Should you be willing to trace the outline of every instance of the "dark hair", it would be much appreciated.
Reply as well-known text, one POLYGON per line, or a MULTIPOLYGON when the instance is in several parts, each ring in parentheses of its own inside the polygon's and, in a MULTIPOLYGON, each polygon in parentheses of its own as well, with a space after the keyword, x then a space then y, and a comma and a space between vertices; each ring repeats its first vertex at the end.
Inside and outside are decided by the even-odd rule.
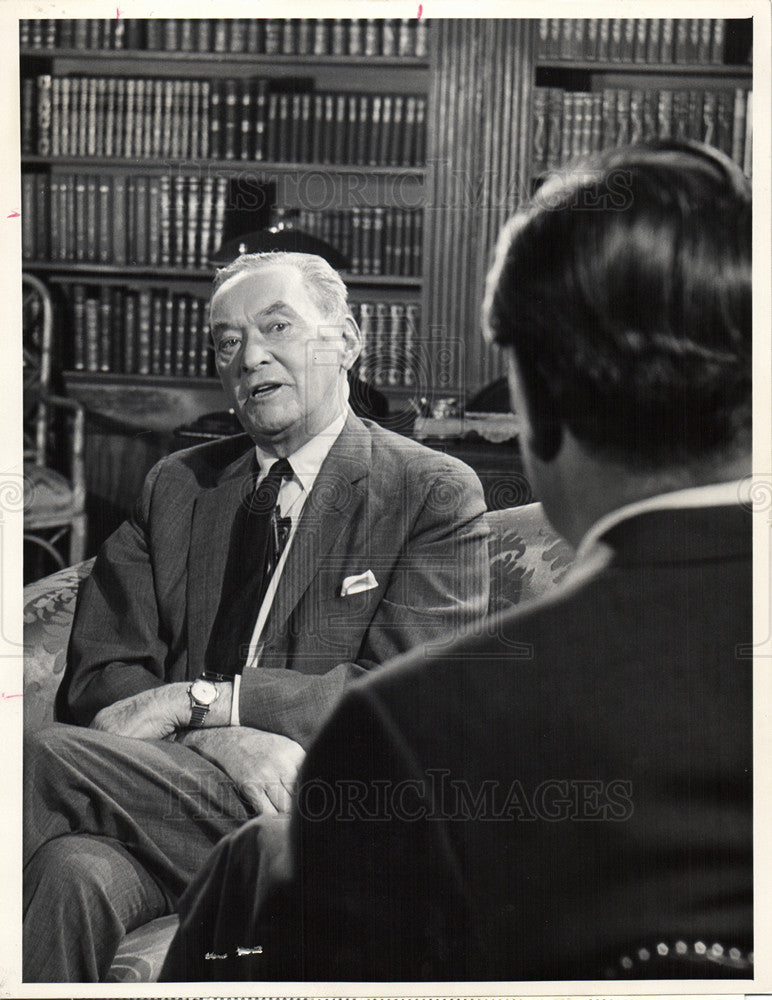
POLYGON ((565 174, 549 179, 504 228, 487 284, 486 325, 494 341, 514 351, 533 430, 532 449, 546 462, 558 452, 564 426, 590 450, 622 463, 655 466, 703 460, 749 443, 751 412, 751 186, 736 165, 716 150, 696 143, 664 142, 606 152, 565 174))

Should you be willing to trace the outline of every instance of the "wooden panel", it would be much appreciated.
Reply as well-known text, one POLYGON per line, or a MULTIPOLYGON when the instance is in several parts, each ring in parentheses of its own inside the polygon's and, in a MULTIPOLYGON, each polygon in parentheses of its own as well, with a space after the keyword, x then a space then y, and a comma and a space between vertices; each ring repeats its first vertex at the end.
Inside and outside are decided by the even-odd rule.
POLYGON ((530 156, 530 109, 534 56, 534 21, 525 19, 442 19, 433 21, 435 36, 429 127, 429 204, 426 211, 424 256, 429 277, 424 295, 424 335, 432 341, 437 394, 460 395, 463 388, 466 398, 504 372, 502 358, 482 341, 480 314, 484 281, 498 233, 527 190, 530 156))

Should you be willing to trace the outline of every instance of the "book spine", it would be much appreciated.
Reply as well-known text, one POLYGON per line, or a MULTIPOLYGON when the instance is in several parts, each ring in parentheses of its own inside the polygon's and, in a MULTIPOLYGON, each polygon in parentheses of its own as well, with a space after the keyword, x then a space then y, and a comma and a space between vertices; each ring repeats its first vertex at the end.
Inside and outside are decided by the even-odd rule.
POLYGON ((126 109, 124 121, 124 144, 123 157, 130 158, 134 156, 134 124, 135 104, 136 80, 130 78, 126 80, 126 109))
POLYGON ((86 334, 85 311, 85 287, 77 283, 73 288, 73 368, 77 371, 86 371, 86 334))
POLYGON ((712 26, 712 33, 710 51, 710 63, 720 65, 724 63, 725 42, 726 28, 726 18, 713 19, 712 26))
POLYGON ((563 92, 560 88, 549 88, 547 100, 547 136, 546 169, 550 170, 559 166, 561 159, 563 92))
POLYGON ((160 265, 165 266, 171 265, 171 179, 168 173, 160 176, 160 265))
POLYGON ((198 255, 197 239, 199 232, 199 179, 194 175, 189 178, 188 187, 187 210, 187 221, 185 264, 188 267, 195 267, 198 255))
POLYGON ((598 26, 598 59, 605 62, 609 60, 610 44, 610 18, 600 18, 598 26))
POLYGON ((85 338, 86 360, 86 371, 94 373, 99 371, 99 322, 98 303, 96 299, 89 297, 85 301, 85 338))
POLYGON ((742 165, 743 171, 748 178, 752 178, 753 142, 753 90, 748 90, 746 98, 745 129, 745 134, 742 165))
POLYGON ((200 328, 201 302, 198 298, 192 297, 190 301, 189 314, 187 328, 185 332, 184 347, 186 357, 184 372, 188 377, 196 377, 199 373, 200 328))
POLYGON ((661 37, 660 62, 664 64, 673 64, 675 55, 674 49, 675 27, 674 18, 665 18, 661 20, 661 37))
POLYGON ((151 335, 152 313, 152 295, 150 289, 141 289, 138 294, 137 300, 136 343, 136 370, 138 374, 145 375, 151 374, 151 335))
POLYGON ((164 321, 164 301, 162 293, 155 289, 152 293, 151 304, 150 337, 150 374, 157 375, 163 374, 163 365, 165 330, 164 321))
POLYGON ((237 80, 228 78, 225 82, 224 146, 223 153, 225 159, 231 160, 236 158, 237 112, 237 80))
POLYGON ((216 186, 214 219, 212 239, 212 246, 217 250, 221 246, 223 234, 228 183, 226 178, 218 177, 216 186))
POLYGON ((630 93, 630 103, 629 107, 630 121, 630 144, 635 145, 643 142, 643 90, 635 88, 630 93))
POLYGON ((658 138, 664 139, 672 137, 673 131, 672 121, 673 117, 673 92, 670 90, 659 90, 659 97, 657 117, 658 123, 658 138))
POLYGON ((404 364, 403 373, 403 385, 410 387, 416 384, 417 379, 415 370, 416 366, 415 348, 420 336, 420 305, 416 303, 410 303, 406 304, 405 331, 404 364))
POLYGON ((154 176, 148 179, 148 211, 147 234, 147 260, 150 265, 157 266, 161 264, 160 226, 161 222, 161 208, 160 177, 154 176))
POLYGON ((389 337, 387 371, 387 383, 390 387, 403 384, 405 364, 405 305, 401 303, 392 303, 389 307, 389 337))
POLYGON ((64 260, 71 261, 75 259, 75 237, 76 233, 75 214, 75 176, 68 173, 60 179, 60 196, 63 200, 64 206, 63 247, 64 260))
POLYGON ((36 229, 35 210, 36 205, 35 176, 30 173, 23 173, 21 179, 22 187, 21 191, 22 203, 21 211, 22 221, 22 260, 34 260, 36 255, 35 233, 36 229))
POLYGON ((415 56, 420 59, 426 59, 429 54, 429 28, 428 21, 422 18, 417 21, 415 29, 415 56))
POLYGON ((744 159, 746 100, 746 92, 741 88, 736 88, 734 92, 734 109, 732 127, 732 144, 731 157, 742 169, 744 159))
POLYGON ((176 315, 174 329, 174 343, 172 367, 171 375, 185 376, 186 356, 186 338, 188 331, 188 296, 184 294, 178 294, 174 303, 176 315))
POLYGON ((114 223, 114 215, 111 203, 111 189, 109 177, 102 175, 98 177, 98 259, 100 263, 105 264, 110 263, 112 259, 112 230, 114 223))
POLYGON ((105 285, 100 289, 99 310, 99 371, 104 372, 109 372, 111 367, 112 329, 112 311, 110 289, 105 285))
POLYGON ((648 27, 650 22, 643 18, 634 19, 635 29, 634 56, 634 61, 638 63, 645 63, 647 58, 648 27))
POLYGON ((238 145, 240 159, 247 160, 252 157, 251 141, 252 135, 252 86, 250 80, 242 80, 241 84, 240 119, 240 133, 238 145))
POLYGON ((172 265, 179 267, 185 264, 185 213, 186 201, 185 196, 186 178, 177 174, 173 179, 174 199, 172 265))
POLYGON ((61 238, 62 232, 61 223, 63 220, 60 214, 59 187, 58 177, 54 174, 50 179, 48 186, 51 211, 50 256, 52 261, 58 261, 62 259, 61 252, 61 238))
POLYGON ((92 175, 87 178, 86 183, 86 208, 87 212, 86 223, 86 260, 92 262, 97 260, 97 181, 96 177, 92 175))
POLYGON ((133 374, 137 369, 137 359, 139 332, 138 327, 138 303, 136 294, 128 291, 124 300, 124 333, 123 344, 124 348, 123 363, 123 371, 127 374, 133 374))
POLYGON ((124 351, 124 294, 121 288, 113 287, 110 304, 111 310, 111 321, 109 369, 119 374, 122 370, 124 351))
POLYGON ((174 373, 175 351, 174 297, 168 292, 163 302, 163 327, 161 369, 163 375, 170 376, 174 373))
POLYGON ((388 384, 389 355, 389 315, 388 304, 383 302, 375 302, 374 350, 375 360, 374 377, 373 381, 376 386, 382 386, 388 384))
POLYGON ((261 161, 267 158, 266 114, 267 110, 267 79, 259 78, 256 83, 255 108, 255 123, 253 157, 256 161, 261 161))
POLYGON ((126 202, 126 189, 125 178, 120 174, 115 174, 112 179, 112 210, 113 216, 111 224, 112 230, 112 262, 117 265, 126 265, 126 238, 127 221, 126 202))
POLYGON ((51 155, 51 125, 52 103, 51 99, 52 79, 51 74, 41 74, 37 80, 38 97, 37 118, 37 154, 43 156, 51 155))

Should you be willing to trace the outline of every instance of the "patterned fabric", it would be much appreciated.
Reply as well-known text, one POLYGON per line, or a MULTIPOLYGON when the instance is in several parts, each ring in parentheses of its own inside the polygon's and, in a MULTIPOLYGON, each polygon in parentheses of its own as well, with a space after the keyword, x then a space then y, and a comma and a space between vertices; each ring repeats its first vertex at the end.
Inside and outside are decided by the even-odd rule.
POLYGON ((24 591, 24 724, 27 731, 38 730, 53 722, 54 699, 64 671, 67 647, 79 582, 89 574, 93 563, 92 559, 65 569, 27 586, 24 591))
POLYGON ((64 476, 52 469, 27 461, 24 466, 24 513, 32 522, 36 518, 71 513, 73 504, 73 491, 71 485, 64 476))
POLYGON ((575 550, 550 527, 539 502, 524 506, 486 513, 486 521, 490 529, 489 546, 491 569, 491 589, 489 611, 494 614, 504 611, 516 605, 540 598, 562 581, 573 562, 575 550))
MULTIPOLYGON (((573 560, 573 550, 550 528, 539 503, 487 513, 486 520, 490 528, 489 547, 491 566, 491 612, 495 613, 541 596, 562 580, 573 560)), ((68 641, 79 583, 92 571, 93 559, 60 571, 26 587, 24 594, 24 635, 25 639, 24 702, 25 730, 37 730, 53 721, 54 698, 64 670, 68 641)), ((108 982, 151 982, 156 980, 177 923, 176 915, 153 921, 127 935, 117 953, 108 982)))
POLYGON ((177 914, 158 918, 127 935, 118 949, 106 981, 122 983, 143 982, 156 982, 158 978, 166 954, 179 922, 177 914))

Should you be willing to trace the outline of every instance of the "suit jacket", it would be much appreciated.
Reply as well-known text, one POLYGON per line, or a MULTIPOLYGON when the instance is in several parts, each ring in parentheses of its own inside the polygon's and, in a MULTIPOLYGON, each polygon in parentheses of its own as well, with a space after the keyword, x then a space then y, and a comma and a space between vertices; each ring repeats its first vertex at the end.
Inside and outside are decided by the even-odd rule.
MULTIPOLYGON (((327 456, 304 508, 263 633, 260 666, 244 670, 239 704, 241 724, 284 734, 305 744, 349 680, 414 645, 451 633, 486 612, 488 597, 488 567, 483 494, 477 477, 466 465, 351 415, 327 456), (371 570, 378 586, 353 596, 340 596, 343 579, 371 570)), ((172 454, 151 469, 133 516, 105 544, 79 594, 66 672, 58 697, 59 719, 87 725, 101 707, 154 686, 200 675, 220 595, 235 511, 250 483, 255 453, 246 435, 172 454)))
MULTIPOLYGON (((308 753, 302 772, 284 871, 257 900, 252 927, 230 941, 260 944, 263 953, 229 962, 202 963, 191 978, 362 980, 507 980, 601 978, 629 948, 699 942, 752 949, 751 698, 751 515, 739 507, 650 511, 616 525, 603 537, 613 553, 609 563, 547 599, 508 614, 438 655, 411 654, 350 689, 308 753)), ((237 886, 218 885, 222 896, 238 907, 237 886)), ((722 971, 710 961, 699 975, 711 979, 722 971)), ((194 930, 195 909, 182 924, 194 930)), ((226 952, 228 938, 213 943, 226 952)))

